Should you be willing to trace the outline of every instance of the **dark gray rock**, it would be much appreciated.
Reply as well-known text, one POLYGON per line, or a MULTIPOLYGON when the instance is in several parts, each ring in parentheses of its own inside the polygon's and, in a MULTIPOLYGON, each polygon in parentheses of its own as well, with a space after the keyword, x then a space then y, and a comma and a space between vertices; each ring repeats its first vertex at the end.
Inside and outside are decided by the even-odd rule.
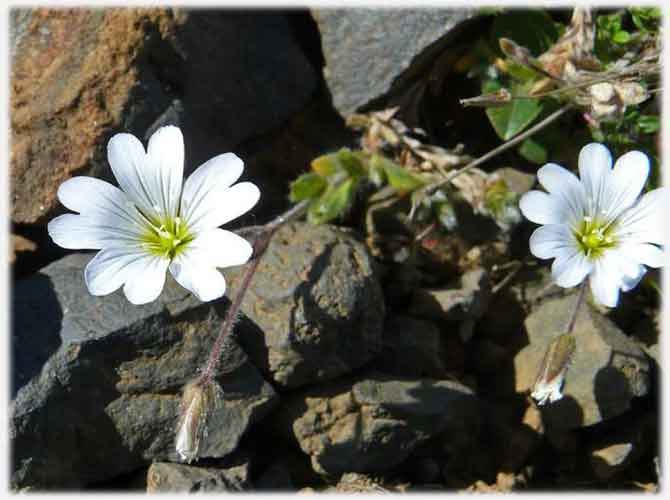
POLYGON ((319 474, 338 475, 348 472, 378 472, 391 469, 405 460, 414 449, 430 438, 466 421, 475 419, 478 415, 477 399, 471 390, 454 381, 427 379, 401 379, 378 374, 372 374, 313 389, 294 396, 283 407, 279 420, 285 422, 302 450, 311 457, 312 466, 319 474))
POLYGON ((439 379, 447 377, 447 371, 445 364, 445 348, 439 328, 431 322, 405 316, 393 316, 385 322, 383 341, 383 349, 375 363, 375 367, 381 371, 388 374, 410 377, 427 377, 439 379))
POLYGON ((193 168, 217 154, 232 150, 243 141, 262 134, 281 125, 294 114, 305 107, 317 87, 317 74, 307 58, 294 34, 289 13, 275 11, 208 10, 180 10, 180 24, 176 31, 173 43, 176 51, 182 56, 180 67, 173 69, 173 76, 183 89, 184 127, 187 132, 186 146, 191 155, 187 157, 187 166, 193 168))
POLYGON ((158 462, 151 465, 147 473, 147 493, 161 493, 165 492, 178 493, 249 491, 252 487, 250 476, 250 463, 246 462, 235 465, 219 467, 201 467, 163 462, 158 462))
MULTIPOLYGON (((239 324, 244 333, 239 335, 240 344, 258 367, 277 384, 283 387, 294 387, 334 378, 358 368, 373 358, 381 349, 384 309, 383 294, 373 269, 373 262, 364 245, 346 231, 332 226, 313 226, 304 222, 283 226, 272 240, 259 265, 259 269, 244 299, 241 310, 255 326, 249 325, 244 320, 239 324)), ((230 275, 230 289, 235 290, 241 277, 239 273, 230 275)))
POLYGON ((376 100, 407 86, 415 75, 421 72, 448 40, 448 36, 456 26, 475 15, 472 9, 377 9, 349 8, 345 9, 312 9, 312 14, 318 25, 325 62, 324 75, 332 95, 335 107, 344 116, 367 106, 376 100))
POLYGON ((491 298, 491 285, 489 276, 486 270, 479 268, 467 272, 447 287, 438 289, 420 289, 415 292, 410 307, 410 314, 438 320, 455 321, 460 321, 479 318, 485 313, 491 298))
MULTIPOLYGON (((183 386, 197 375, 220 328, 224 305, 203 304, 169 279, 161 297, 153 303, 143 306, 132 306, 120 292, 104 297, 93 297, 87 293, 82 272, 91 255, 75 254, 47 266, 38 274, 17 284, 13 294, 12 391, 10 430, 12 453, 11 481, 16 487, 55 488, 74 487, 105 480, 156 460, 178 461, 174 449, 174 436, 183 386)), ((268 413, 277 399, 274 391, 234 343, 230 343, 226 358, 232 371, 221 378, 224 393, 211 412, 200 454, 206 457, 221 457, 235 450, 242 436, 252 424, 268 413)))
MULTIPOLYGON (((561 429, 572 429, 595 424, 622 414, 628 410, 633 398, 646 395, 649 390, 649 360, 638 344, 586 301, 580 309, 573 332, 576 342, 576 349, 566 374, 562 393, 564 398, 542 407, 543 421, 550 427, 561 429)), ((514 358, 516 390, 522 392, 531 390, 546 350, 552 340, 564 330, 573 309, 576 296, 571 296, 546 300, 525 319, 525 326, 529 343, 514 358)))
POLYGON ((459 334, 464 342, 469 341, 472 336, 476 321, 484 315, 492 298, 491 282, 487 271, 481 267, 466 272, 456 280, 445 288, 433 289, 419 289, 414 292, 409 310, 410 314, 440 321, 460 321, 459 334))

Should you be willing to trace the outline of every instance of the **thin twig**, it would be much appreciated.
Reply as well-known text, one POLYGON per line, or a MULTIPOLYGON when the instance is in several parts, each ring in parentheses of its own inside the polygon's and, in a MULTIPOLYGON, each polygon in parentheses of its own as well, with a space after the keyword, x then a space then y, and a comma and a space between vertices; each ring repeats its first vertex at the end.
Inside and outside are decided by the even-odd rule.
POLYGON ((440 188, 454 180, 457 177, 471 169, 482 164, 501 153, 513 147, 546 127, 557 120, 573 107, 572 104, 567 104, 562 107, 532 127, 492 150, 461 168, 453 172, 447 177, 425 187, 420 190, 426 196, 430 195, 440 188))

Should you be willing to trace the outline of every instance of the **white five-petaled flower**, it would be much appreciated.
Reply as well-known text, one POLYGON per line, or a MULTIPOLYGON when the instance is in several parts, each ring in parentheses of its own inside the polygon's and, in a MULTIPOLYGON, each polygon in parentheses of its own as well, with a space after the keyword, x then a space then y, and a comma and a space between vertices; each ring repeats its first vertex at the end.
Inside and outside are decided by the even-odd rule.
POLYGON ((219 155, 204 163, 183 183, 184 145, 181 132, 176 126, 159 128, 151 137, 146 152, 140 140, 123 132, 112 137, 107 146, 108 161, 121 189, 99 179, 88 177, 73 177, 58 188, 58 198, 65 207, 79 213, 62 215, 49 222, 48 232, 55 243, 67 249, 93 249, 100 250, 88 264, 83 275, 90 293, 97 296, 109 294, 122 287, 127 299, 135 305, 154 301, 162 292, 168 268, 178 283, 204 301, 213 300, 225 294, 226 282, 217 268, 244 264, 252 256, 252 247, 246 240, 218 227, 249 211, 261 197, 258 188, 248 181, 233 185, 243 172, 243 161, 232 153, 219 155))
POLYGON ((620 157, 612 169, 612 157, 603 144, 593 143, 581 148, 578 163, 581 180, 572 173, 556 164, 550 163, 540 168, 537 174, 539 182, 549 192, 531 191, 525 194, 520 201, 521 212, 531 221, 543 225, 535 230, 530 239, 530 250, 538 258, 547 259, 554 258, 551 274, 558 285, 566 288, 578 285, 589 275, 591 288, 596 301, 608 307, 616 307, 620 290, 627 291, 635 287, 646 273, 646 266, 657 268, 664 264, 665 254, 659 246, 665 243, 662 218, 668 216, 667 208, 670 192, 667 188, 658 188, 639 197, 649 175, 649 158, 639 151, 631 151, 620 157))

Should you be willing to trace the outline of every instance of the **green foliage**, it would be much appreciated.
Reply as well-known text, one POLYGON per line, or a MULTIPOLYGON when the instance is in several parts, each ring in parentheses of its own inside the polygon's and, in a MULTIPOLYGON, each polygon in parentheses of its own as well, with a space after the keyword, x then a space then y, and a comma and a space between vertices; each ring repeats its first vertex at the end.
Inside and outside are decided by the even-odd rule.
POLYGON ((299 202, 308 199, 314 198, 322 193, 327 188, 327 183, 325 179, 317 174, 309 172, 301 175, 291 184, 289 197, 292 202, 299 202))
POLYGON ((399 165, 385 157, 380 155, 373 155, 370 160, 370 166, 374 168, 381 169, 385 174, 389 184, 397 191, 402 194, 413 191, 426 184, 421 178, 399 165))
POLYGON ((542 165, 548 161, 548 155, 547 148, 539 142, 531 138, 528 138, 522 142, 518 150, 519 154, 524 158, 532 163, 539 165, 542 165))
POLYGON ((355 199, 357 190, 364 182, 369 182, 377 188, 382 187, 386 182, 401 195, 415 190, 425 185, 425 181, 420 176, 409 171, 381 154, 370 154, 363 151, 354 151, 344 148, 336 152, 317 157, 311 162, 312 172, 302 174, 291 184, 290 199, 294 202, 311 200, 308 210, 308 220, 315 224, 322 224, 343 216, 352 205, 355 199))
MULTIPOLYGON (((529 126, 542 110, 543 104, 541 100, 537 99, 513 99, 510 103, 503 106, 490 107, 486 109, 486 113, 494 129, 500 138, 506 141, 512 138, 529 126)), ((512 96, 527 94, 530 84, 516 84, 512 86, 512 96)), ((500 89, 501 85, 494 81, 489 81, 484 87, 484 92, 494 92, 500 89)))
POLYGON ((631 15, 633 24, 642 32, 657 32, 661 21, 661 10, 657 7, 646 8, 642 7, 634 7, 628 9, 631 15))
POLYGON ((557 28, 549 15, 544 10, 511 10, 496 17, 493 22, 491 34, 493 47, 498 47, 498 39, 503 38, 508 38, 529 49, 533 55, 537 56, 549 49, 559 36, 557 28))
POLYGON ((484 196, 484 208, 501 226, 508 227, 513 224, 518 223, 521 217, 518 208, 519 195, 509 189, 505 181, 500 179, 488 186, 484 196))
POLYGON ((310 206, 308 210, 308 221, 314 224, 320 224, 328 222, 343 215, 353 201, 355 194, 355 189, 358 182, 354 179, 350 178, 342 182, 338 185, 332 185, 328 187, 324 194, 315 200, 310 206))
POLYGON ((619 12, 613 14, 605 15, 601 15, 596 18, 596 30, 595 51, 598 58, 604 62, 610 62, 619 57, 625 49, 621 46, 631 42, 631 33, 622 28, 623 18, 623 12, 619 12))

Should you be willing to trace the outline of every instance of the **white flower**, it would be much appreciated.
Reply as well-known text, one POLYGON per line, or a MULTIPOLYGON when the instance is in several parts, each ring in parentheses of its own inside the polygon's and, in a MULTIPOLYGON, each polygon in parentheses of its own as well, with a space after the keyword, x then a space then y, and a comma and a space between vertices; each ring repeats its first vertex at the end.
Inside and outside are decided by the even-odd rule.
POLYGON ((649 161, 646 155, 638 151, 628 152, 619 158, 613 168, 611 156, 607 148, 601 144, 593 143, 582 148, 579 155, 579 170, 581 181, 572 173, 556 164, 550 163, 540 168, 537 175, 540 183, 548 192, 532 191, 525 194, 520 201, 520 210, 529 220, 543 225, 535 230, 530 239, 530 250, 538 258, 547 259, 554 258, 551 274, 558 285, 565 288, 579 285, 589 274, 591 288, 596 301, 609 307, 618 305, 619 290, 627 291, 635 287, 646 272, 646 266, 658 268, 664 264, 665 254, 659 246, 665 242, 662 218, 668 216, 669 188, 658 188, 639 197, 649 174, 649 161))
POLYGON ((151 137, 146 152, 140 141, 130 134, 117 134, 108 142, 108 160, 121 189, 99 179, 88 177, 73 177, 59 186, 58 199, 69 209, 79 213, 59 216, 49 223, 48 232, 55 243, 67 249, 101 249, 85 268, 85 282, 91 294, 98 296, 110 294, 121 287, 131 304, 143 304, 155 300, 162 292, 168 268, 177 282, 206 302, 222 296, 226 288, 224 277, 216 268, 240 265, 248 261, 252 253, 252 246, 234 233, 217 228, 249 211, 261 197, 258 188, 248 181, 233 185, 243 172, 243 161, 232 153, 220 154, 202 165, 183 183, 184 147, 182 133, 176 126, 159 128, 151 137))

